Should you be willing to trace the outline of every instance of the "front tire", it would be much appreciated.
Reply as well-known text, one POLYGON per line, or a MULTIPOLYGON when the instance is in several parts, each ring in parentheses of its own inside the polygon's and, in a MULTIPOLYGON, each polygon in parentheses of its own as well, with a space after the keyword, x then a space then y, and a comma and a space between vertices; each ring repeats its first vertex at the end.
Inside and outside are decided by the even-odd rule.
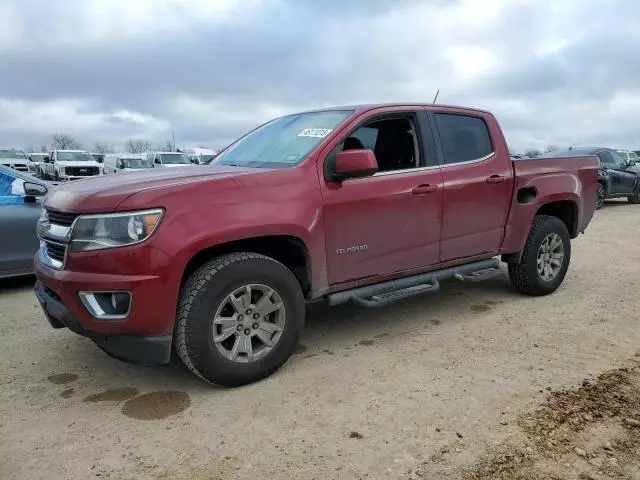
POLYGON ((272 258, 252 253, 231 253, 207 262, 192 274, 181 289, 174 334, 175 348, 182 361, 191 371, 207 382, 228 387, 239 386, 257 381, 274 373, 292 354, 304 325, 305 309, 304 296, 299 282, 289 269, 272 258))
POLYGON ((598 183, 597 194, 597 204, 596 209, 598 210, 602 208, 603 207, 606 196, 606 192, 605 187, 602 183, 598 183))
POLYGON ((571 248, 570 237, 566 226, 559 218, 541 215, 536 217, 524 248, 520 263, 516 264, 509 264, 508 269, 510 279, 515 288, 521 293, 532 296, 539 296, 551 294, 558 288, 564 279, 570 263, 571 248))
POLYGON ((640 185, 638 186, 637 186, 633 193, 633 194, 628 197, 627 198, 629 203, 632 204, 640 204, 640 185))

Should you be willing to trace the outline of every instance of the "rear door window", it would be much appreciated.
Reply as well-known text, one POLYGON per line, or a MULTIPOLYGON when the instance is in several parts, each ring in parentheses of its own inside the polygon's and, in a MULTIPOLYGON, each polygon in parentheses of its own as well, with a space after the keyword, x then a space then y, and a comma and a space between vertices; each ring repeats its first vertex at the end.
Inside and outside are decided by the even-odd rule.
POLYGON ((485 122, 482 118, 466 115, 442 113, 435 113, 434 115, 438 132, 441 142, 443 153, 444 164, 452 164, 477 160, 484 158, 493 152, 493 149, 488 128, 485 122))

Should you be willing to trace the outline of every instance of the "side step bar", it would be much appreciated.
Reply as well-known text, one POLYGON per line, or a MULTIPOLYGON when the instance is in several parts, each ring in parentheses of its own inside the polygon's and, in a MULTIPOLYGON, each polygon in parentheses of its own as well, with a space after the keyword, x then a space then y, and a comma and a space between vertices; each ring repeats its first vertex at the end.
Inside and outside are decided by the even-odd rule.
POLYGON ((476 283, 493 278, 500 275, 501 273, 499 266, 495 266, 473 272, 469 274, 457 273, 452 277, 463 282, 468 283, 476 283))
POLYGON ((423 294, 437 292, 440 287, 439 281, 444 279, 455 278, 464 282, 474 283, 494 277, 500 274, 499 262, 496 258, 474 262, 469 264, 452 267, 366 286, 335 293, 327 296, 327 303, 332 306, 343 304, 352 301, 361 306, 369 308, 385 306, 400 300, 423 294))

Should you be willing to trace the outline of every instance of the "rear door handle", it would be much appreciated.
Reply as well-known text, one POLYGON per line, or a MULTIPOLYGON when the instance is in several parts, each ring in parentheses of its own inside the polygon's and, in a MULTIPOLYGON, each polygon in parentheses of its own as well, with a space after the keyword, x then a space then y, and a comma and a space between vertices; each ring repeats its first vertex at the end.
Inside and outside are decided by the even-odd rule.
POLYGON ((486 179, 486 182, 489 183, 502 183, 505 179, 505 177, 504 176, 496 175, 492 175, 486 179))
POLYGON ((420 195, 432 193, 436 191, 438 187, 435 185, 426 184, 422 184, 412 189, 412 193, 416 195, 420 195))

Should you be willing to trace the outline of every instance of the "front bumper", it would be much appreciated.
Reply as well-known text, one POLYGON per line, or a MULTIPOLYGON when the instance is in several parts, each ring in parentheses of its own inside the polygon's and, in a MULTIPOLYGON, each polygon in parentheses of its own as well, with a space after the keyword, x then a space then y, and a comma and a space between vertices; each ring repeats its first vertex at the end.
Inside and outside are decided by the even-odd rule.
POLYGON ((110 335, 105 335, 88 329, 81 324, 74 315, 62 302, 62 298, 56 292, 45 286, 39 279, 35 286, 35 293, 52 328, 67 328, 77 334, 90 338, 104 351, 111 356, 120 360, 139 365, 152 366, 166 364, 170 362, 172 339, 172 335, 156 336, 110 335))

